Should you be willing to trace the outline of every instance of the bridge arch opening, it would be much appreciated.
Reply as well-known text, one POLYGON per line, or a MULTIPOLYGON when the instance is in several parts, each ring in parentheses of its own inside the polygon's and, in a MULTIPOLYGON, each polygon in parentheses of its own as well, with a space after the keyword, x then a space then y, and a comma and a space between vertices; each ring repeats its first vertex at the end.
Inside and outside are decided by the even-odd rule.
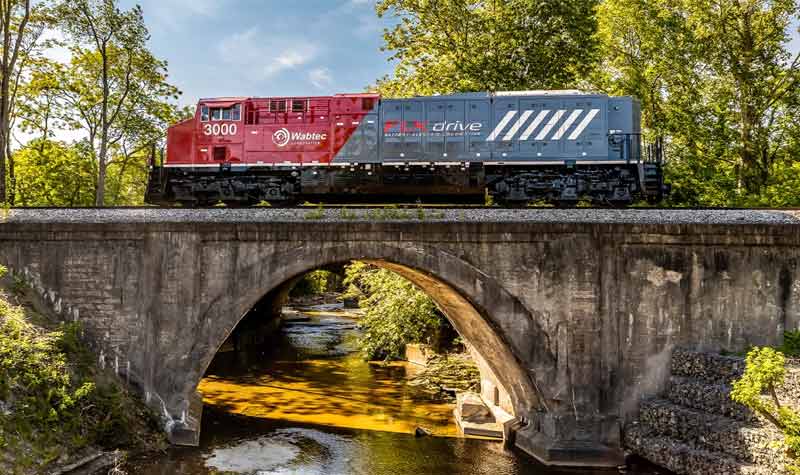
MULTIPOLYGON (((425 272, 383 260, 365 259, 363 263, 388 271, 405 279, 433 300, 440 313, 448 321, 441 330, 445 332, 449 331, 462 338, 465 351, 478 370, 480 377, 480 383, 477 389, 486 404, 498 412, 514 416, 519 399, 519 391, 509 392, 507 386, 515 384, 510 380, 509 361, 504 361, 500 367, 490 364, 482 352, 473 344, 473 340, 478 340, 483 352, 490 351, 489 358, 497 359, 508 358, 503 342, 485 325, 485 318, 473 304, 449 285, 425 272), (503 371, 499 377, 497 371, 503 371)), ((230 381, 214 375, 225 375, 227 368, 236 367, 238 371, 246 371, 266 362, 272 363, 286 355, 277 354, 269 345, 280 340, 280 324, 304 326, 304 317, 294 321, 282 314, 295 291, 314 270, 342 272, 348 263, 331 263, 323 267, 295 276, 271 289, 237 322, 204 371, 202 392, 206 398, 216 392, 223 404, 236 398, 220 394, 235 389, 231 384, 216 384, 207 380, 230 381), (257 349, 257 354, 249 354, 248 349, 257 349)), ((268 386, 274 389, 283 387, 287 391, 298 395, 291 383, 300 378, 290 377, 269 381, 268 386)), ((268 403, 273 407, 287 402, 288 398, 282 397, 268 403)), ((341 368, 329 367, 323 360, 321 364, 334 371, 341 368)), ((324 420, 324 414, 318 414, 317 420, 324 420)), ((283 370, 273 368, 277 374, 283 370)), ((355 348, 351 343, 349 352, 355 348)), ((447 410, 448 417, 452 409, 447 410)))
MULTIPOLYGON (((461 260, 453 256, 437 256, 435 264, 424 262, 433 258, 417 251, 412 253, 395 248, 388 252, 384 249, 367 253, 362 252, 299 252, 293 257, 285 256, 284 265, 277 266, 256 262, 246 268, 237 280, 250 282, 246 286, 238 285, 232 299, 223 297, 211 302, 205 314, 219 318, 218 325, 211 326, 205 338, 207 343, 195 365, 188 373, 186 392, 197 401, 199 397, 197 391, 198 385, 220 347, 250 309, 268 302, 276 309, 284 302, 289 291, 302 276, 313 270, 357 260, 391 271, 405 278, 431 297, 443 314, 469 346, 481 373, 481 389, 486 402, 497 402, 500 407, 526 423, 533 412, 547 410, 547 405, 534 380, 533 368, 525 368, 519 353, 519 341, 509 341, 521 335, 538 335, 529 328, 533 323, 526 311, 509 293, 461 260), (529 318, 518 318, 518 328, 508 328, 509 318, 500 319, 492 312, 507 312, 523 314, 529 318), (225 303, 232 304, 224 312, 222 307, 225 303), (424 268, 438 268, 438 272, 424 268)), ((549 355, 546 338, 542 337, 527 344, 526 349, 549 355)))

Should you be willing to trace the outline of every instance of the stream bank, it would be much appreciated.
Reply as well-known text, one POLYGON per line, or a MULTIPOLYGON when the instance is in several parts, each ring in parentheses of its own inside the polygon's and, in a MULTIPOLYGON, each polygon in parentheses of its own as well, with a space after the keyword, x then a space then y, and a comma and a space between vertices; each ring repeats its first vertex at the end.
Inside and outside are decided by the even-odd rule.
POLYGON ((104 368, 102 358, 98 361, 80 339, 79 325, 63 323, 51 313, 23 281, 6 274, 0 265, 0 473, 11 475, 66 474, 83 474, 101 470, 104 474, 123 459, 127 452, 149 452, 166 448, 166 442, 157 421, 136 395, 129 392, 114 374, 104 368))

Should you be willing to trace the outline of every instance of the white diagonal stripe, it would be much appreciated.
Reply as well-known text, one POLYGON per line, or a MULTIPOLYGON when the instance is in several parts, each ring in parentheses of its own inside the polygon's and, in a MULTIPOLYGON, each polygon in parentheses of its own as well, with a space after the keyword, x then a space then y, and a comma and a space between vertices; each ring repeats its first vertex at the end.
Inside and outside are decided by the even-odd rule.
POLYGON ((585 117, 581 121, 574 130, 568 137, 569 140, 576 140, 591 122, 593 119, 600 111, 599 109, 591 109, 585 117))
POLYGON ((512 140, 514 136, 522 126, 528 119, 533 112, 529 110, 526 110, 503 138, 504 141, 508 141, 512 140))
POLYGON ((486 141, 492 141, 496 139, 496 138, 516 114, 518 112, 515 110, 511 111, 508 111, 503 118, 498 124, 491 134, 487 137, 486 141))
POLYGON ((540 132, 535 138, 535 140, 545 140, 546 137, 551 130, 560 119, 567 110, 559 110, 555 112, 555 113, 540 132))
POLYGON ((528 126, 521 136, 519 140, 527 140, 550 112, 550 110, 542 110, 534 119, 532 123, 528 126))
POLYGON ((552 136, 551 140, 559 140, 567 130, 575 121, 582 114, 583 110, 577 109, 573 110, 563 124, 557 129, 556 133, 552 136))

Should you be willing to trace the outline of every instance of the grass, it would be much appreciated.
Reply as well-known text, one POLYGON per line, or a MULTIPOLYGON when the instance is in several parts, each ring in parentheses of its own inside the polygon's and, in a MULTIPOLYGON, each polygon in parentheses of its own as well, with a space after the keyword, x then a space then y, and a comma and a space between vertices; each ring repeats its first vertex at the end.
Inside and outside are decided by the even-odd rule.
MULTIPOLYGON (((424 221, 428 219, 442 219, 446 214, 442 211, 432 211, 425 208, 420 204, 415 208, 409 209, 400 207, 396 205, 390 205, 379 208, 372 208, 360 213, 346 207, 339 208, 338 218, 349 221, 363 219, 371 221, 412 220, 424 221)), ((309 220, 320 220, 326 217, 324 204, 320 203, 315 205, 314 209, 305 213, 304 219, 309 220)))
POLYGON ((312 220, 319 220, 325 218, 325 211, 323 203, 319 203, 314 210, 306 213, 303 219, 312 220))

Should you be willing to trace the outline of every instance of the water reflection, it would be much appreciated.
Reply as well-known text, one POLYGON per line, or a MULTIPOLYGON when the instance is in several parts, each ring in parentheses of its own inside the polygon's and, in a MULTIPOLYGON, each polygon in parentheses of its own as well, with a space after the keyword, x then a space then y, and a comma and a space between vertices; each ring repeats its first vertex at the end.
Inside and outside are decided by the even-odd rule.
POLYGON ((364 361, 356 351, 357 330, 355 320, 343 311, 316 311, 302 312, 307 321, 289 321, 284 325, 280 341, 272 350, 269 360, 258 362, 236 375, 235 362, 223 371, 226 376, 209 375, 199 385, 205 404, 230 412, 247 416, 345 428, 410 433, 419 425, 438 435, 456 436, 457 432, 452 416, 453 405, 446 402, 431 400, 427 394, 405 383, 417 366, 403 362, 381 363, 364 361))

